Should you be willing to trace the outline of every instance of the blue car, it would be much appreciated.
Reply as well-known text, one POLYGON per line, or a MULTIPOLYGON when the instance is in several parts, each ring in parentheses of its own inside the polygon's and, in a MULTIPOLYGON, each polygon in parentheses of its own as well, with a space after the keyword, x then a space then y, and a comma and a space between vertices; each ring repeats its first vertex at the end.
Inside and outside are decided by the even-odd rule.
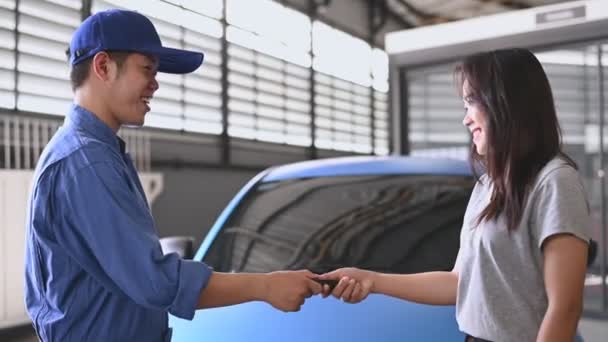
MULTIPOLYGON (((352 266, 384 272, 409 273, 452 269, 459 246, 459 237, 463 216, 474 182, 469 166, 465 161, 391 156, 387 157, 350 157, 300 162, 268 169, 257 175, 238 193, 221 214, 203 241, 194 258, 204 262, 221 272, 266 272, 289 269, 308 269, 319 274, 341 267, 352 266)), ((348 304, 332 298, 310 297, 298 313, 283 313, 262 302, 198 311, 192 321, 171 317, 170 325, 173 329, 173 342, 203 341, 461 341, 465 338, 456 326, 454 306, 433 306, 416 304, 381 295, 372 295, 359 304, 348 304)))

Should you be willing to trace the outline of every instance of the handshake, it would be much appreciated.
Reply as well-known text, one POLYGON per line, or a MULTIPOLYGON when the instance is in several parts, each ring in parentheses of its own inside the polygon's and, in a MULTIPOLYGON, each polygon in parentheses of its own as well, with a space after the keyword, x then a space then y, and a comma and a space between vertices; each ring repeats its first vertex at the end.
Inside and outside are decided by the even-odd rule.
POLYGON ((266 289, 265 294, 262 299, 270 304, 277 309, 286 312, 299 311, 300 307, 304 304, 305 299, 320 294, 325 298, 331 294, 336 298, 349 303, 357 303, 365 299, 368 295, 373 290, 375 273, 374 272, 353 268, 342 268, 334 271, 319 275, 306 270, 294 271, 279 271, 266 274, 266 289))

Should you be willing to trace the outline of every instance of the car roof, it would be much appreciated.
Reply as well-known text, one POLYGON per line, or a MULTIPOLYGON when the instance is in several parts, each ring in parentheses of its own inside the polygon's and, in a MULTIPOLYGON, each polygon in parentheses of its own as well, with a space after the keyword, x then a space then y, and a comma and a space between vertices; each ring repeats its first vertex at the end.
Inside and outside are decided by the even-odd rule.
POLYGON ((468 162, 456 159, 398 156, 358 156, 354 157, 342 157, 299 162, 279 166, 270 170, 260 182, 270 182, 304 178, 338 176, 373 175, 413 175, 417 174, 434 175, 441 175, 468 176, 472 175, 470 167, 468 162))

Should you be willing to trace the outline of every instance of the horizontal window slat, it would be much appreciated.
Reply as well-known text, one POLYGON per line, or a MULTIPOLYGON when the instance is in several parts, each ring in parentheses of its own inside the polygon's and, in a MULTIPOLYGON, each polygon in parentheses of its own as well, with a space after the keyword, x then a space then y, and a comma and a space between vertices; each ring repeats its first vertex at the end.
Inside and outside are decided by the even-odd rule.
POLYGON ((18 51, 41 57, 41 59, 50 60, 64 64, 67 68, 68 63, 68 59, 66 55, 67 43, 61 43, 56 41, 34 37, 28 34, 20 34, 18 51))
POLYGON ((285 114, 284 110, 282 109, 270 106, 262 105, 258 105, 257 110, 257 112, 258 116, 263 117, 278 119, 282 120, 284 118, 285 114))
POLYGON ((290 110, 295 110, 301 112, 310 112, 310 105, 308 102, 296 101, 291 99, 287 99, 285 103, 286 107, 290 110))
POLYGON ((9 90, 0 89, 0 107, 13 109, 15 107, 15 103, 14 92, 9 90))
POLYGON ((42 19, 59 24, 75 28, 79 25, 81 21, 80 18, 81 16, 79 8, 69 8, 61 5, 55 4, 45 1, 26 0, 20 2, 19 9, 20 13, 33 17, 42 19))
POLYGON ((220 84, 202 84, 202 83, 195 87, 187 87, 185 92, 184 99, 185 102, 192 102, 196 103, 201 102, 207 102, 205 101, 196 100, 201 97, 208 97, 217 98, 221 96, 220 91, 221 93, 220 84))
POLYGON ((14 90, 15 83, 14 76, 15 76, 14 71, 6 69, 0 68, 0 89, 9 90, 14 90))
POLYGON ((186 102, 198 104, 206 106, 212 108, 221 108, 221 97, 214 94, 206 94, 190 89, 186 89, 184 98, 186 102))
POLYGON ((10 70, 15 68, 15 52, 0 48, 0 68, 8 69, 10 70))
POLYGON ((34 55, 27 53, 21 53, 19 59, 19 63, 18 67, 20 71, 22 71, 67 81, 69 80, 69 70, 68 62, 45 58, 39 55, 34 55))
POLYGON ((186 118, 183 123, 184 130, 192 132, 197 132, 202 133, 213 134, 217 135, 222 133, 222 127, 221 123, 216 123, 212 122, 195 120, 195 119, 186 118))
POLYGON ((229 73, 228 78, 229 83, 240 85, 240 86, 253 88, 255 86, 255 82, 253 78, 247 77, 234 72, 230 72, 232 73, 229 73))
POLYGON ((149 112, 145 118, 145 122, 144 126, 152 127, 156 127, 165 129, 180 130, 184 129, 184 122, 181 117, 168 115, 162 113, 154 112, 149 112))
POLYGON ((222 117, 221 113, 217 108, 213 108, 192 104, 186 104, 184 110, 184 114, 185 118, 196 119, 200 121, 220 123, 222 122, 222 117))
POLYGON ((150 108, 151 106, 151 112, 165 115, 169 116, 182 117, 182 106, 180 102, 168 99, 160 98, 154 98, 151 103, 150 108))
POLYGON ((254 127, 255 125, 256 119, 254 116, 246 114, 241 113, 237 111, 230 113, 228 121, 230 125, 237 125, 243 127, 254 127))
POLYGON ((70 100, 74 97, 73 96, 70 85, 68 81, 45 77, 38 75, 21 72, 19 78, 18 91, 28 93, 34 95, 39 95, 47 97, 53 97, 70 100))
POLYGON ((179 74, 161 73, 160 71, 156 76, 157 81, 163 85, 177 86, 179 87, 182 85, 184 76, 179 74))
POLYGON ((159 35, 164 46, 180 48, 179 42, 182 38, 182 34, 180 26, 154 17, 148 17, 154 25, 159 35), (168 43, 170 41, 173 43, 168 43))
POLYGON ((182 100, 182 91, 181 87, 170 84, 165 83, 160 85, 159 89, 154 93, 153 104, 156 99, 161 99, 179 102, 182 100))
POLYGON ((241 87, 233 84, 234 85, 230 85, 228 89, 228 93, 229 97, 254 102, 256 99, 256 93, 255 89, 245 87, 241 87))
POLYGON ((237 71, 243 74, 250 75, 254 75, 255 73, 256 68, 254 64, 249 63, 245 62, 235 59, 229 58, 228 63, 228 67, 231 73, 232 72, 237 71))
POLYGON ((256 107, 254 103, 250 102, 246 102, 233 99, 228 100, 228 107, 230 111, 234 111, 238 112, 247 113, 251 115, 256 112, 256 107))
POLYGON ((14 8, 12 9, 4 8, 0 7, 0 28, 3 28, 9 30, 14 30, 15 28, 15 12, 14 8))
POLYGON ((202 66, 193 72, 186 75, 186 79, 193 76, 216 81, 219 83, 221 78, 221 70, 217 65, 203 63, 202 66))
POLYGON ((63 116, 69 109, 73 99, 64 99, 53 97, 48 97, 38 94, 32 94, 22 91, 18 94, 17 109, 20 110, 33 112, 46 114, 63 116))
POLYGON ((262 93, 266 93, 281 96, 283 96, 286 90, 282 83, 272 82, 266 80, 260 79, 258 79, 256 85, 258 90, 262 93))
POLYGON ((64 43, 65 45, 62 51, 65 51, 68 47, 72 35, 76 28, 76 25, 72 26, 63 25, 58 23, 49 21, 45 19, 37 18, 26 15, 21 15, 19 21, 18 31, 35 37, 48 39, 60 43, 64 43))

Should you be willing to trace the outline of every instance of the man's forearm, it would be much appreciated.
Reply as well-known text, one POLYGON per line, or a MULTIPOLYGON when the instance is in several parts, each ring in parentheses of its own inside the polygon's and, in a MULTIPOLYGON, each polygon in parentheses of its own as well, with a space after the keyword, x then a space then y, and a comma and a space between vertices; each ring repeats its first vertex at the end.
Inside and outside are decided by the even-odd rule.
POLYGON ((233 305, 251 301, 263 300, 263 297, 266 290, 265 274, 241 273, 224 273, 214 272, 211 277, 206 287, 200 294, 197 309, 219 307, 233 305))
POLYGON ((458 274, 454 272, 429 272, 423 273, 402 275, 392 274, 377 274, 374 280, 374 287, 371 292, 379 293, 415 302, 436 305, 452 305, 456 303, 456 298, 458 279, 458 274))

